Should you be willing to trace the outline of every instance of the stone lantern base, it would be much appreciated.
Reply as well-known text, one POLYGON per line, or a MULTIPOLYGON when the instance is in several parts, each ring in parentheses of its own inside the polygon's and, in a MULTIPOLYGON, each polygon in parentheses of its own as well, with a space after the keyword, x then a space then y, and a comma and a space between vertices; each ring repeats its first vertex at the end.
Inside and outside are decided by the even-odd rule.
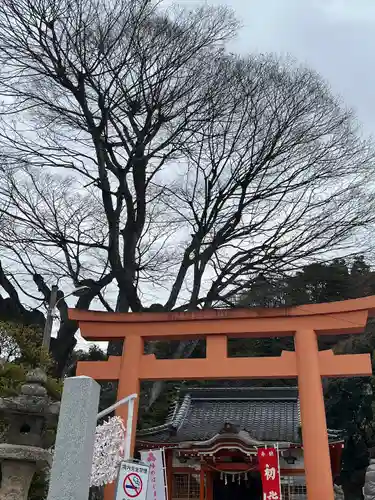
POLYGON ((49 451, 40 448, 21 445, 0 444, 0 456, 2 475, 2 479, 0 491, 0 500, 27 500, 29 490, 33 476, 38 471, 43 469, 47 466, 50 466, 52 461, 52 455, 49 451))

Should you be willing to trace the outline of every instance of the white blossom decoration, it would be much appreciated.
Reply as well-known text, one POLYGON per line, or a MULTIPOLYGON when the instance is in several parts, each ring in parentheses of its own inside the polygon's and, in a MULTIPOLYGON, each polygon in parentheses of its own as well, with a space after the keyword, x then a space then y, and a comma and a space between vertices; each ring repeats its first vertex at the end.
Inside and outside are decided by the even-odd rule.
POLYGON ((112 482, 116 479, 119 465, 123 459, 124 453, 125 429, 123 421, 120 417, 116 416, 110 419, 96 428, 96 432, 91 477, 91 486, 101 486, 112 482))

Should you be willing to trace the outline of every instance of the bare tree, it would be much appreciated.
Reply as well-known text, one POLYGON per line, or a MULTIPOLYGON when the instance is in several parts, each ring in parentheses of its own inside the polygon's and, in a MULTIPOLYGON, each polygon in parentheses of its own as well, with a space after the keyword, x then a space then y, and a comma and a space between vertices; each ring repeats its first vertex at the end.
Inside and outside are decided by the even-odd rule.
MULTIPOLYGON (((6 148, 8 177, 5 189, 12 194, 13 205, 7 213, 18 220, 17 236, 3 238, 6 243, 12 240, 11 250, 33 276, 40 292, 47 300, 49 293, 43 272, 56 268, 56 247, 64 260, 65 269, 58 272, 59 277, 69 276, 75 284, 83 284, 82 275, 86 277, 81 256, 104 251, 101 268, 91 293, 81 298, 78 307, 88 307, 93 297, 114 277, 118 287, 117 310, 140 310, 142 306, 137 289, 140 271, 156 267, 161 248, 147 252, 154 255, 147 267, 138 262, 155 241, 150 225, 150 214, 155 214, 155 209, 145 210, 155 195, 150 181, 168 161, 179 156, 179 144, 197 131, 203 122, 208 101, 219 98, 221 89, 226 83, 215 60, 220 56, 222 43, 235 32, 237 24, 225 9, 200 9, 191 13, 173 11, 173 21, 147 0, 111 2, 76 0, 72 2, 47 1, 31 2, 21 0, 2 4, 0 16, 4 24, 0 34, 1 90, 5 100, 3 111, 3 136, 11 149, 6 148), (25 185, 26 193, 17 189, 19 165, 67 168, 78 180, 74 194, 50 196, 50 181, 29 175, 29 185, 25 185), (97 216, 103 215, 102 222, 91 220, 87 223, 106 227, 99 236, 79 227, 88 217, 77 205, 66 212, 64 221, 55 217, 69 206, 78 189, 87 190, 94 200, 99 196, 101 204, 97 216), (74 226, 77 230, 74 242, 67 233, 71 234, 74 226), (87 232, 94 241, 83 241, 87 232), (29 233, 27 226, 30 221, 34 229, 29 233), (36 191, 29 197, 30 187, 36 191), (142 235, 147 240, 142 246, 142 235), (71 221, 72 210, 76 220, 71 221)), ((65 318, 63 322, 72 337, 75 329, 65 318)), ((66 309, 64 302, 60 301, 60 309, 66 309)), ((64 334, 66 344, 70 335, 64 334)))
POLYGON ((174 210, 176 206, 193 234, 182 260, 166 308, 175 307, 188 272, 191 271, 191 294, 181 308, 209 307, 219 301, 225 302, 236 296, 248 278, 247 273, 274 272, 289 270, 308 258, 348 245, 348 236, 373 220, 374 199, 371 187, 366 190, 366 182, 370 184, 374 165, 372 146, 360 141, 352 125, 350 112, 342 111, 317 74, 304 69, 281 65, 270 57, 253 57, 247 61, 237 62, 236 95, 229 103, 226 117, 206 123, 200 131, 195 148, 186 152, 187 160, 178 182, 166 191, 166 203, 174 210), (210 285, 202 290, 206 271, 210 272, 210 285))
MULTIPOLYGON (((268 56, 241 58, 224 53, 223 45, 236 31, 237 23, 226 9, 166 10, 147 0, 37 0, 3 0, 0 6, 0 92, 3 96, 1 137, 3 145, 3 160, 0 194, 3 215, 8 221, 2 234, 3 257, 15 288, 31 291, 17 274, 18 265, 32 278, 44 302, 49 298, 51 280, 59 280, 61 286, 88 284, 90 291, 78 299, 77 307, 88 308, 95 300, 108 310, 141 311, 158 301, 161 310, 206 308, 225 304, 230 306, 247 279, 261 272, 265 275, 288 271, 331 251, 353 253, 358 233, 374 221, 374 201, 371 189, 374 165, 373 145, 361 140, 350 112, 344 109, 315 72, 268 56)), ((58 303, 62 320, 56 347, 61 370, 72 347, 77 326, 66 319, 66 302, 58 303)), ((174 356, 190 355, 194 345, 181 343, 174 356)), ((160 384, 154 386, 151 403, 160 391, 160 384)))

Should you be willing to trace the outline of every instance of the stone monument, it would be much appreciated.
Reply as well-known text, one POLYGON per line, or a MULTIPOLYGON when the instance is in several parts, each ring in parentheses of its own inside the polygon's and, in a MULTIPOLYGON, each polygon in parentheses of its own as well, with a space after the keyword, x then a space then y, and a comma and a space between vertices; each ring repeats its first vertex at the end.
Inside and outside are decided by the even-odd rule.
POLYGON ((0 443, 0 457, 2 477, 0 492, 0 500, 27 500, 30 485, 35 472, 43 469, 52 463, 52 454, 47 448, 53 443, 49 443, 45 430, 57 422, 60 404, 51 400, 48 396, 45 387, 47 376, 41 369, 34 369, 27 374, 25 383, 22 387, 20 395, 14 397, 0 398, 0 418, 8 425, 5 434, 5 443, 0 443))
POLYGON ((55 445, 55 450, 49 485, 48 500, 88 500, 91 475, 100 392, 100 385, 90 377, 82 376, 65 379, 55 445))

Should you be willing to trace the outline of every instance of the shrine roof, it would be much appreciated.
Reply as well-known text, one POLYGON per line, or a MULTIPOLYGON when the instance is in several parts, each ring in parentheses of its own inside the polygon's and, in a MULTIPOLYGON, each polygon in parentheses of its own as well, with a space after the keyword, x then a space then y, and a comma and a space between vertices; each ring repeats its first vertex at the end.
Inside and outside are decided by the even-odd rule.
POLYGON ((186 389, 180 393, 175 403, 171 414, 164 425, 157 427, 138 431, 137 436, 138 440, 159 443, 204 442, 223 432, 224 427, 229 425, 233 432, 237 434, 244 431, 253 439, 260 442, 279 442, 300 443, 300 414, 297 388, 249 388, 241 387, 239 388, 198 388, 186 389))
MULTIPOLYGON (((171 444, 197 444, 206 442, 221 434, 227 438, 230 433, 233 437, 247 434, 251 440, 263 443, 288 443, 297 445, 301 443, 300 428, 301 424, 298 391, 295 387, 223 387, 219 388, 189 388, 181 390, 173 406, 167 421, 161 426, 137 431, 137 442, 156 444, 160 443, 171 444), (229 434, 222 433, 229 424, 229 434)), ((342 437, 342 431, 328 430, 329 439, 333 442, 340 441, 342 437)))

